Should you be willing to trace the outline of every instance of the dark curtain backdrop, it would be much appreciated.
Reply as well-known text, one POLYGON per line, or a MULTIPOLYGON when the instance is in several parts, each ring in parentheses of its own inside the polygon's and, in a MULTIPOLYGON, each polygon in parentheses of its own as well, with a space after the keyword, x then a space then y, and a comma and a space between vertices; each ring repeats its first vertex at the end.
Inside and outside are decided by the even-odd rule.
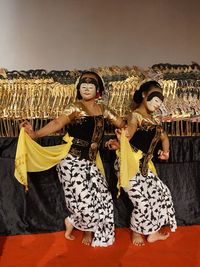
MULTIPOLYGON (((59 231, 64 229, 64 219, 68 213, 65 206, 63 191, 58 179, 55 167, 47 171, 36 173, 28 173, 29 185, 29 191, 25 193, 24 188, 14 177, 14 161, 17 142, 17 138, 8 138, 0 137, 0 235, 12 235, 26 233, 33 233, 59 231)), ((170 158, 167 163, 159 161, 155 155, 154 159, 159 176, 167 185, 171 191, 174 203, 178 225, 187 225, 200 224, 200 137, 170 137, 170 158)), ((113 169, 113 164, 116 153, 102 149, 101 153, 103 162, 106 170, 108 183, 113 196, 115 211, 115 219, 116 227, 128 227, 132 206, 125 193, 122 190, 121 196, 117 199, 116 180, 113 169)), ((53 137, 46 137, 39 140, 42 145, 55 145, 61 143, 62 136, 55 136, 53 137)))

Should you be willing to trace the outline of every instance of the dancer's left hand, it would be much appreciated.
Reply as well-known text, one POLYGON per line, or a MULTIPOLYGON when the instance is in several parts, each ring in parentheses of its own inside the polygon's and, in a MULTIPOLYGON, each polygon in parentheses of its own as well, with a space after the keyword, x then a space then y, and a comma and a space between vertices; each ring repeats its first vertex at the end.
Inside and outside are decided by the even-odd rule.
POLYGON ((158 157, 159 159, 164 160, 168 160, 169 158, 169 152, 165 152, 161 150, 159 150, 158 153, 159 156, 158 157))

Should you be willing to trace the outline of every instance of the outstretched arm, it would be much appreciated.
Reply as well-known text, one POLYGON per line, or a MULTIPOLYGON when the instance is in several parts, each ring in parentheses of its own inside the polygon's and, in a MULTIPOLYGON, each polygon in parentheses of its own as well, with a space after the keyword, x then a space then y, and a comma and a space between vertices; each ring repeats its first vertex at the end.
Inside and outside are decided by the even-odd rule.
POLYGON ((66 125, 70 123, 73 119, 79 115, 78 112, 74 112, 68 116, 66 115, 62 115, 55 119, 50 122, 46 125, 40 129, 36 131, 33 131, 33 129, 30 123, 26 121, 22 123, 21 123, 20 127, 24 127, 26 132, 28 133, 31 138, 35 139, 37 138, 46 136, 56 132, 60 130, 66 125))

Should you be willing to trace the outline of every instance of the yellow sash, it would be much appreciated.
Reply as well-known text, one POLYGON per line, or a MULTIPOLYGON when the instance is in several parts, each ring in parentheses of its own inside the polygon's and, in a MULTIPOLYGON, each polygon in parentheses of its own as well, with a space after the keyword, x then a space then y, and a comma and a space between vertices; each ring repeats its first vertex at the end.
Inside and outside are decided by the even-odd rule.
MULTIPOLYGON (((131 178, 135 176, 139 171, 140 173, 139 165, 139 161, 142 157, 143 155, 141 150, 136 151, 138 152, 133 151, 133 150, 131 146, 127 137, 126 137, 124 129, 122 129, 122 131, 120 141, 120 148, 121 149, 117 150, 117 154, 120 160, 120 173, 118 181, 118 188, 122 187, 127 188, 129 187, 129 182, 131 178)), ((152 161, 150 160, 148 164, 148 168, 156 175, 157 175, 155 167, 152 161)))
MULTIPOLYGON (((73 137, 71 137, 67 134, 62 138, 68 143, 54 146, 43 147, 37 143, 25 132, 22 126, 20 133, 18 141, 16 154, 15 161, 15 171, 14 175, 19 182, 25 186, 26 190, 28 189, 27 172, 37 172, 46 170, 58 164, 68 153, 72 144, 73 137)), ((105 175, 103 165, 99 154, 98 152, 96 159, 96 164, 100 171, 105 175)))

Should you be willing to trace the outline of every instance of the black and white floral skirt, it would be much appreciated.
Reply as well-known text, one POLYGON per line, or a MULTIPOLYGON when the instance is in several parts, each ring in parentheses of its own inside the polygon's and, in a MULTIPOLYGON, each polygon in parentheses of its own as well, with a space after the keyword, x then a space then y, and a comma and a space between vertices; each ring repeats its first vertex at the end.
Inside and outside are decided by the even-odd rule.
POLYGON ((137 173, 137 175, 130 180, 130 185, 129 189, 124 189, 128 194, 129 197, 133 204, 133 211, 131 217, 131 223, 130 228, 134 231, 141 234, 148 235, 153 233, 159 230, 163 226, 170 226, 171 231, 175 231, 177 225, 175 217, 175 211, 173 205, 171 194, 167 186, 155 175, 148 169, 148 173, 147 177, 142 176, 141 173, 137 173))
POLYGON ((107 182, 105 178, 98 169, 95 164, 88 160, 84 159, 80 159, 69 154, 57 165, 58 175, 64 191, 65 197, 66 205, 71 214, 68 218, 74 227, 83 231, 92 231, 94 234, 92 246, 108 246, 113 244, 114 240, 114 216, 112 196, 108 190, 107 182))

